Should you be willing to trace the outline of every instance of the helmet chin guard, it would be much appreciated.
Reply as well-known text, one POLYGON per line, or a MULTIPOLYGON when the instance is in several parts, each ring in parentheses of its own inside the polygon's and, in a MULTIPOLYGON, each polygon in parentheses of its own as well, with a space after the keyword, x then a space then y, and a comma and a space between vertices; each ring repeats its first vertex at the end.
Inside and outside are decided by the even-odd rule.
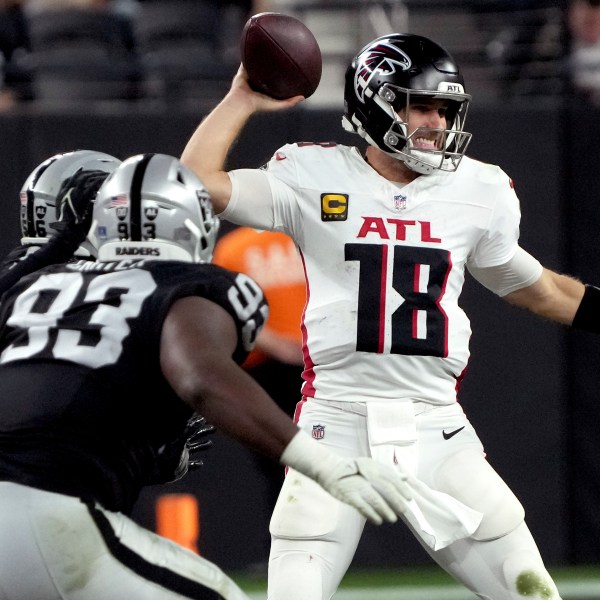
POLYGON ((411 170, 423 174, 429 174, 436 170, 455 171, 464 155, 472 135, 463 129, 471 96, 465 93, 463 79, 454 60, 447 51, 427 38, 410 34, 391 34, 376 39, 360 51, 352 61, 346 72, 345 97, 345 111, 342 121, 344 129, 358 134, 370 144, 406 164, 411 170), (404 109, 408 110, 416 97, 435 100, 440 99, 447 101, 447 129, 420 128, 409 135, 407 122, 398 115, 404 109), (437 139, 435 147, 429 148, 416 145, 414 141, 424 136, 437 139))

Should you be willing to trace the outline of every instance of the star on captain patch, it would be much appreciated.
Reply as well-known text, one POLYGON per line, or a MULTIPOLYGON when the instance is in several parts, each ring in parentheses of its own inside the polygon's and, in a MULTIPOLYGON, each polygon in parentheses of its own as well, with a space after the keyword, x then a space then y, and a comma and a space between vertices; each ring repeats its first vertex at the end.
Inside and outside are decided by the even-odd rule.
POLYGON ((312 437, 315 439, 322 439, 324 438, 324 434, 325 426, 321 425, 322 424, 312 425, 312 437))
POLYGON ((407 205, 407 197, 404 195, 399 194, 393 196, 393 206, 395 210, 399 212, 400 211, 405 210, 407 205))

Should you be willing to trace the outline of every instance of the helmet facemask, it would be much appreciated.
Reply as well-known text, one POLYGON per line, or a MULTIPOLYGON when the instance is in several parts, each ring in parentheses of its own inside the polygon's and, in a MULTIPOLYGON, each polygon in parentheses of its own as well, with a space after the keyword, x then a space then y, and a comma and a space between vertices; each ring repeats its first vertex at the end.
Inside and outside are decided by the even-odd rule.
POLYGON ((186 219, 185 224, 196 240, 195 249, 192 262, 199 263, 208 263, 212 262, 214 247, 216 243, 220 222, 213 209, 209 194, 203 190, 198 190, 197 194, 200 210, 202 217, 197 225, 192 222, 191 219, 186 219))
POLYGON ((470 99, 470 95, 457 93, 447 94, 422 90, 413 90, 389 84, 383 84, 373 101, 391 118, 390 127, 383 136, 383 142, 389 155, 404 162, 412 170, 421 174, 429 174, 436 170, 451 172, 456 170, 469 144, 472 134, 462 131, 470 99), (413 104, 418 104, 418 98, 448 99, 448 107, 446 111, 446 128, 419 127, 409 134, 410 109, 413 104), (421 143, 415 143, 418 139, 435 140, 435 144, 430 148, 421 143), (405 120, 400 116, 400 112, 406 112, 405 120))

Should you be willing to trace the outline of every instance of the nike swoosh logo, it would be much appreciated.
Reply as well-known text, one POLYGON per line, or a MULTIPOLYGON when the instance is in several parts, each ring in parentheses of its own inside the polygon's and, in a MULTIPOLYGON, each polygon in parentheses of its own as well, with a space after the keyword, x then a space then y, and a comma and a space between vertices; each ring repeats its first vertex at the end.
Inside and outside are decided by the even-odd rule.
POLYGON ((465 426, 463 426, 453 431, 447 433, 444 429, 443 431, 443 436, 445 440, 448 440, 457 434, 465 428, 465 426))

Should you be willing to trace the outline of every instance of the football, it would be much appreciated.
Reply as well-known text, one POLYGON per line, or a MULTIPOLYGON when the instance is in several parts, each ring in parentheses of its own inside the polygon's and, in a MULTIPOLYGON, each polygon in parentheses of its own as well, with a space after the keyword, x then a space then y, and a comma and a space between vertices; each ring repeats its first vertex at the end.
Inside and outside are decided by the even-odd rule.
POLYGON ((264 12, 253 16, 245 23, 241 39, 241 53, 242 63, 247 71, 250 85, 255 90, 276 99, 286 99, 294 96, 301 95, 307 98, 314 93, 320 82, 322 70, 322 60, 319 46, 312 32, 299 20, 287 15, 271 12, 264 12))

